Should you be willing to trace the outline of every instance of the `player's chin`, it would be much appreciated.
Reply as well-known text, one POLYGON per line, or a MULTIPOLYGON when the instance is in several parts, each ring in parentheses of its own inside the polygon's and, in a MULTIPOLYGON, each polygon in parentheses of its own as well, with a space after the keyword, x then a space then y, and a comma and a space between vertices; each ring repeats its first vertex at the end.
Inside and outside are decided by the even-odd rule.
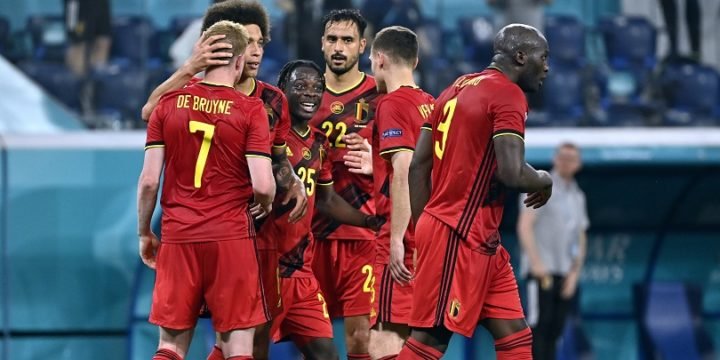
POLYGON ((243 74, 245 78, 257 78, 259 71, 259 69, 246 69, 243 74))

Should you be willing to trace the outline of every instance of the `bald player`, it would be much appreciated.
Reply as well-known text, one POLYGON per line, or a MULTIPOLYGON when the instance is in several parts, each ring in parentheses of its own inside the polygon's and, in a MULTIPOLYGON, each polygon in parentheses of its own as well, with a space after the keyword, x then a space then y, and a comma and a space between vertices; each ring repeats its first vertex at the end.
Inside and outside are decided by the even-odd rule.
POLYGON ((552 180, 548 172, 536 170, 524 161, 524 132, 528 106, 523 91, 532 92, 539 89, 547 72, 548 45, 543 35, 536 29, 527 25, 513 24, 502 28, 494 40, 494 56, 490 66, 482 72, 461 76, 439 96, 430 119, 431 130, 422 130, 410 168, 411 209, 416 225, 415 235, 418 252, 415 293, 423 296, 415 296, 409 324, 412 328, 411 335, 397 359, 439 359, 445 351, 454 332, 470 338, 478 324, 487 328, 494 337, 497 359, 531 359, 532 334, 525 320, 508 254, 500 242, 499 227, 503 212, 506 188, 529 194, 525 206, 536 208, 543 206, 551 195, 552 180))

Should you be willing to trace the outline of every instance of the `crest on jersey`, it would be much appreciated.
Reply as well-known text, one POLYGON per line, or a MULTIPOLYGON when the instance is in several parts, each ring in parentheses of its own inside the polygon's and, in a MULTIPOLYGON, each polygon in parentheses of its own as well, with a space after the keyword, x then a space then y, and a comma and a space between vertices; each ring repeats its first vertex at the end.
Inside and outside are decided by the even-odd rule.
POLYGON ((265 103, 264 106, 265 109, 268 116, 269 123, 270 125, 270 129, 272 130, 274 126, 275 122, 275 117, 274 119, 275 114, 273 109, 269 104, 265 103))
POLYGON ((330 108, 331 112, 335 114, 341 114, 344 110, 344 105, 342 102, 336 101, 332 103, 331 102, 330 108))
POLYGON ((460 313, 461 307, 461 305, 458 299, 453 299, 449 311, 449 316, 454 319, 458 317, 460 313))
POLYGON ((356 112, 355 123, 360 124, 365 124, 368 122, 369 108, 369 103, 363 98, 361 98, 356 104, 356 112))
POLYGON ((293 152, 291 150, 289 146, 286 146, 286 154, 288 157, 292 157, 293 156, 293 152))
POLYGON ((302 154, 304 159, 307 160, 311 160, 312 156, 311 152, 308 148, 304 147, 302 150, 302 154))

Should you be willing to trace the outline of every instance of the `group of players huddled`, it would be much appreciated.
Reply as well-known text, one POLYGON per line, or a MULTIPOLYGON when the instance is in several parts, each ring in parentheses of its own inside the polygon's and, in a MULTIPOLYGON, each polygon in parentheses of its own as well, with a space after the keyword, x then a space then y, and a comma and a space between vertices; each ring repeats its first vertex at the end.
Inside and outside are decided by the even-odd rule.
POLYGON ((358 62, 366 48, 365 21, 357 9, 334 10, 324 18, 321 46, 326 64, 325 71, 309 60, 294 60, 283 66, 276 86, 256 80, 270 26, 266 9, 255 0, 229 0, 212 5, 205 15, 202 34, 187 62, 152 93, 142 113, 148 124, 144 163, 138 186, 139 250, 142 261, 157 272, 149 321, 160 328, 159 345, 153 359, 185 359, 198 317, 210 316, 218 339, 208 359, 268 359, 269 341, 292 341, 307 359, 337 359, 330 319, 344 318, 348 359, 440 359, 454 333, 470 337, 479 323, 493 334, 498 359, 531 359, 532 334, 525 321, 513 272, 498 232, 506 189, 529 193, 525 206, 540 208, 550 198, 552 181, 548 173, 534 170, 524 159, 524 131, 528 108, 523 91, 537 91, 548 70, 548 44, 535 28, 519 24, 508 25, 495 36, 493 63, 482 72, 460 76, 436 99, 419 88, 413 79, 418 60, 418 39, 413 31, 396 25, 378 31, 369 51, 373 77, 358 70, 358 62), (161 183, 162 245, 151 229, 151 220, 161 183))

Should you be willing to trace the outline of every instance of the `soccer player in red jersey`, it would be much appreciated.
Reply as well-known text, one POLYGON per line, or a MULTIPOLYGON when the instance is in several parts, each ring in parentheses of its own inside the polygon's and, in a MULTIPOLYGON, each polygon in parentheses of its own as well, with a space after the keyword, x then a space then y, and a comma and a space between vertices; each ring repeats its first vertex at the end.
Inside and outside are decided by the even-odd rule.
POLYGON ((470 337, 479 323, 494 336, 497 359, 531 359, 532 334, 525 321, 508 253, 500 243, 499 227, 502 216, 507 188, 529 193, 526 206, 539 207, 545 204, 551 195, 552 180, 547 172, 537 171, 524 161, 524 131, 528 107, 523 91, 538 91, 547 72, 548 45, 543 35, 533 27, 513 23, 500 30, 494 41, 494 56, 491 65, 482 72, 460 77, 439 96, 431 117, 432 131, 423 131, 417 144, 410 171, 411 206, 416 225, 416 242, 418 253, 415 292, 423 295, 414 297, 410 323, 412 333, 397 359, 439 359, 445 351, 453 333, 470 337))
MULTIPOLYGON (((355 208, 370 214, 374 213, 372 177, 350 172, 344 163, 343 157, 350 148, 348 142, 351 134, 359 134, 358 138, 369 138, 371 134, 375 104, 378 96, 374 78, 359 71, 358 61, 366 46, 366 40, 362 37, 366 27, 366 21, 357 10, 344 9, 331 11, 323 20, 324 33, 322 39, 322 48, 326 64, 325 74, 326 88, 320 108, 309 124, 326 133, 330 147, 329 159, 333 162, 334 185, 336 192, 355 208)), ((344 317, 346 338, 349 359, 368 359, 370 301, 373 293, 373 265, 375 257, 374 232, 368 229, 345 225, 326 217, 316 215, 313 224, 313 231, 316 237, 316 259, 313 268, 327 301, 328 309, 332 318, 344 317)))
POLYGON ((296 60, 285 65, 279 76, 278 86, 283 89, 288 99, 291 111, 292 127, 288 140, 288 156, 298 176, 305 182, 309 205, 308 216, 298 223, 287 223, 288 208, 277 204, 272 213, 262 225, 258 237, 278 238, 280 279, 281 285, 282 311, 273 320, 271 333, 274 341, 292 340, 307 359, 337 359, 337 353, 332 340, 332 327, 324 298, 311 268, 313 257, 313 236, 311 230, 313 207, 341 222, 357 226, 373 226, 377 229, 380 223, 376 217, 364 214, 347 203, 334 191, 331 171, 332 165, 327 157, 329 148, 325 134, 309 126, 308 122, 318 109, 324 89, 323 71, 312 61, 296 60))
POLYGON ((267 321, 269 316, 264 301, 255 243, 255 233, 249 207, 253 197, 265 213, 271 211, 275 190, 269 154, 269 127, 264 118, 262 101, 239 94, 233 87, 244 67, 244 52, 249 35, 243 26, 225 20, 212 26, 204 36, 225 35, 222 41, 233 45, 229 64, 209 67, 204 81, 167 94, 161 99, 150 117, 147 135, 145 159, 138 187, 138 214, 141 260, 156 271, 150 322, 160 326, 160 342, 154 360, 182 360, 186 354, 203 301, 214 311, 213 326, 220 334, 225 359, 251 359, 254 327, 267 321), (163 209, 162 224, 163 239, 162 246, 149 228, 163 171, 164 175, 161 203, 163 209), (226 302, 227 298, 236 299, 233 303, 226 302), (235 266, 239 261, 244 267, 235 266))
POLYGON ((372 139, 372 149, 374 176, 376 215, 388 219, 378 233, 376 239, 377 255, 374 270, 376 280, 374 284, 376 294, 371 312, 371 322, 370 353, 374 359, 390 359, 396 357, 410 333, 409 324, 414 282, 412 278, 415 247, 410 205, 408 174, 413 152, 423 125, 432 111, 434 98, 417 87, 412 74, 418 62, 418 44, 416 34, 407 28, 395 26, 383 29, 377 33, 372 46, 370 58, 379 91, 388 93, 378 102, 372 139))

